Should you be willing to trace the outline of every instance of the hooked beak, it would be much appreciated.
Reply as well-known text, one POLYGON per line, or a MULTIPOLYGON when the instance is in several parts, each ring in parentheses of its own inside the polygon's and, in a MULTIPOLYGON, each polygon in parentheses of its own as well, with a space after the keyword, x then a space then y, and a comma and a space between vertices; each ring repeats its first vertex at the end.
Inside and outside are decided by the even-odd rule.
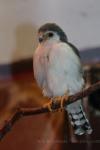
POLYGON ((41 43, 43 41, 43 37, 39 37, 39 42, 41 43))
POLYGON ((40 35, 39 37, 39 41, 40 43, 44 41, 48 38, 48 34, 43 34, 45 35, 40 35))

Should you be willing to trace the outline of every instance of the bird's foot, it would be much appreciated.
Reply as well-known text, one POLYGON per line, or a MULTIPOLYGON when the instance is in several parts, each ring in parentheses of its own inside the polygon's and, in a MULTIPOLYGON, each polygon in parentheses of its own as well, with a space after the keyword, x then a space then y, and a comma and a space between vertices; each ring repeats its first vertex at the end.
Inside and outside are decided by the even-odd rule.
POLYGON ((69 99, 69 95, 67 91, 61 98, 60 107, 61 112, 62 111, 64 107, 64 100, 68 100, 69 99))
POLYGON ((64 107, 64 100, 68 100, 69 98, 69 92, 68 91, 62 96, 57 96, 53 98, 52 97, 52 102, 54 106, 55 104, 60 103, 60 110, 62 111, 64 107))
POLYGON ((56 110, 56 106, 58 101, 56 101, 53 99, 54 100, 50 99, 50 102, 47 103, 43 106, 46 107, 47 107, 50 112, 54 112, 58 110, 57 108, 56 110))
POLYGON ((50 112, 55 112, 53 111, 61 110, 62 111, 64 107, 64 100, 68 100, 69 96, 68 92, 67 92, 62 96, 58 96, 51 98, 49 103, 48 103, 43 106, 47 106, 50 112), (58 108, 57 107, 60 102, 60 109, 58 108))

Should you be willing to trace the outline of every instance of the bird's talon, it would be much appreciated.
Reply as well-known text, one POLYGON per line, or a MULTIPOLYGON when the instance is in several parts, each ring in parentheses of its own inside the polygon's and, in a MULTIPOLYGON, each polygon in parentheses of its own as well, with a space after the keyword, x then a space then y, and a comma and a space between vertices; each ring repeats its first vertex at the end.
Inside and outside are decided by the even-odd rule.
POLYGON ((54 112, 55 111, 54 106, 55 105, 52 101, 44 105, 44 107, 47 107, 50 112, 54 112))
POLYGON ((64 100, 68 100, 69 96, 68 97, 68 93, 65 93, 65 95, 61 97, 60 107, 61 111, 63 110, 64 106, 64 100))
POLYGON ((51 101, 50 103, 47 104, 47 106, 50 112, 53 112, 52 105, 51 101))
POLYGON ((63 110, 64 106, 64 98, 61 99, 60 107, 61 111, 63 110))
POLYGON ((51 102, 44 104, 43 108, 44 107, 47 107, 51 113, 53 111, 51 107, 52 107, 52 106, 51 102))
POLYGON ((48 107, 49 111, 52 112, 59 110, 62 111, 64 107, 64 100, 67 100, 69 98, 68 93, 65 93, 64 96, 60 96, 52 98, 51 97, 51 101, 48 103, 44 105, 44 107, 48 107), (60 103, 60 109, 55 109, 55 107, 59 101, 60 103))

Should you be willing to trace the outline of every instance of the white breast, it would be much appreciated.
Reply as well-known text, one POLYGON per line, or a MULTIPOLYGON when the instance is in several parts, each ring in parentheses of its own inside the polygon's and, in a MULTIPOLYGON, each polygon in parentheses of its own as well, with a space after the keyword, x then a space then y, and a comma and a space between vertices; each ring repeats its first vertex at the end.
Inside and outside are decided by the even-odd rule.
POLYGON ((81 91, 79 90, 83 87, 84 81, 81 73, 80 70, 81 65, 79 59, 69 46, 70 45, 68 45, 64 43, 58 43, 54 44, 54 43, 51 45, 43 45, 39 47, 38 48, 36 51, 35 56, 34 54, 35 58, 34 67, 35 77, 38 83, 43 90, 44 95, 51 97, 52 96, 59 96, 64 94, 67 90, 70 91, 70 94, 74 94, 76 92, 81 91))

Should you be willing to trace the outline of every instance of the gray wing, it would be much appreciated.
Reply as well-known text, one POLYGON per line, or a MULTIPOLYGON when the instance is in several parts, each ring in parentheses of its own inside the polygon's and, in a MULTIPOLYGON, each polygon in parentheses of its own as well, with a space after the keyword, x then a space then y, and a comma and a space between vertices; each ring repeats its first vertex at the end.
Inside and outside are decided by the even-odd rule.
MULTIPOLYGON (((68 42, 67 44, 72 48, 74 52, 79 58, 80 59, 81 59, 79 51, 73 44, 68 42)), ((86 75, 82 67, 81 66, 79 71, 81 71, 79 72, 83 75, 84 81, 86 79, 86 75)), ((80 63, 81 63, 81 62, 80 61, 80 63)))
POLYGON ((73 44, 68 42, 67 44, 72 48, 76 55, 80 58, 80 55, 78 50, 73 44))
POLYGON ((55 95, 60 95, 65 89, 67 90, 70 86, 70 89, 74 89, 70 92, 73 92, 75 88, 76 93, 77 92, 82 88, 84 83, 83 76, 82 67, 80 62, 80 58, 74 53, 72 48, 67 44, 61 43, 57 43, 59 44, 55 44, 52 51, 50 52, 49 59, 49 64, 47 68, 47 80, 50 90, 52 90, 55 95), (61 87, 63 88, 60 88, 61 87))

